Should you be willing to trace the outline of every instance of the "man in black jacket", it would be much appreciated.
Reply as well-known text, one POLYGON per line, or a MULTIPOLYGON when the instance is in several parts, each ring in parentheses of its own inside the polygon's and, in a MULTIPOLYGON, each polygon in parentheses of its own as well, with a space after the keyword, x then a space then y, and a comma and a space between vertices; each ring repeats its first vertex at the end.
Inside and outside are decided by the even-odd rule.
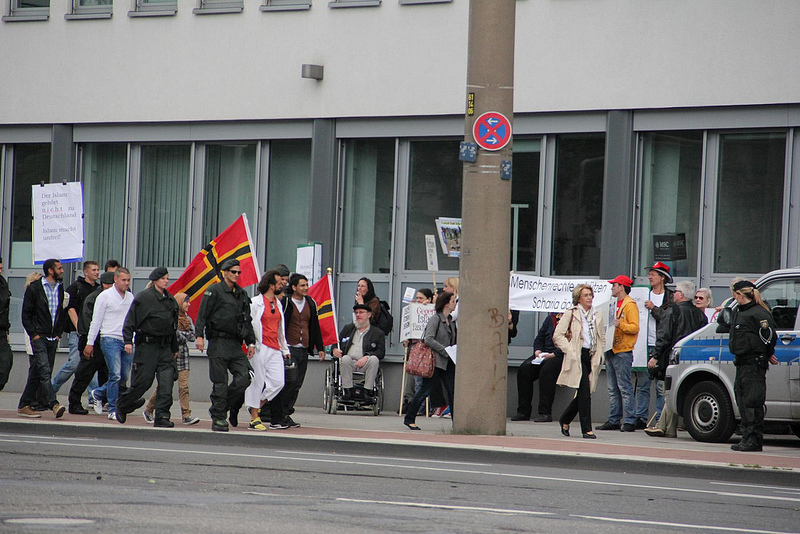
POLYGON ((7 281, 2 275, 3 268, 2 263, 2 258, 0 258, 0 391, 2 391, 8 380, 13 363, 13 354, 8 339, 10 327, 9 313, 11 294, 7 281))
POLYGON ((62 417, 66 408, 58 403, 51 382, 51 373, 59 338, 62 332, 65 314, 64 305, 64 289, 61 283, 64 270, 59 260, 47 259, 43 265, 44 277, 39 281, 31 283, 25 291, 22 308, 22 324, 30 339, 32 350, 27 382, 18 405, 18 416, 37 419, 42 416, 30 407, 37 394, 37 389, 41 388, 48 407, 52 410, 56 418, 62 417))
POLYGON ((341 331, 339 337, 339 348, 333 349, 333 356, 341 359, 340 369, 342 384, 346 398, 353 398, 353 373, 356 369, 365 373, 364 389, 366 394, 370 395, 374 388, 380 361, 385 357, 385 335, 383 331, 370 324, 372 310, 368 304, 356 304, 353 308, 355 318, 354 323, 347 324, 341 331))
POLYGON ((307 370, 309 355, 316 351, 320 361, 324 361, 325 356, 316 303, 308 296, 309 284, 307 279, 303 274, 293 273, 289 280, 290 294, 282 300, 284 312, 285 333, 291 356, 291 367, 286 369, 284 389, 279 393, 284 417, 284 423, 291 427, 301 426, 292 420, 290 416, 294 411, 294 407, 307 370))
MULTIPOLYGON (((676 284, 676 288, 673 294, 673 303, 665 312, 659 324, 656 343, 648 363, 648 369, 652 378, 663 380, 673 347, 678 341, 707 324, 707 318, 704 312, 695 306, 692 301, 695 289, 694 284, 688 281, 681 281, 676 284)), ((665 407, 662 412, 657 425, 644 429, 648 435, 656 437, 677 437, 678 414, 670 411, 665 407)))

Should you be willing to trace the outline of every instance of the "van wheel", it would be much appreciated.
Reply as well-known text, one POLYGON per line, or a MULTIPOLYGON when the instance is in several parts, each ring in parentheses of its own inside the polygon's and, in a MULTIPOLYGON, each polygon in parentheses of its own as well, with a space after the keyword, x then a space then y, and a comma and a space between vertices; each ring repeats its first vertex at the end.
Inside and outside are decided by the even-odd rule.
POLYGON ((691 388, 684 402, 684 419, 687 430, 694 439, 701 442, 725 442, 730 438, 735 429, 735 419, 731 400, 726 390, 718 382, 705 381, 697 384, 691 388))

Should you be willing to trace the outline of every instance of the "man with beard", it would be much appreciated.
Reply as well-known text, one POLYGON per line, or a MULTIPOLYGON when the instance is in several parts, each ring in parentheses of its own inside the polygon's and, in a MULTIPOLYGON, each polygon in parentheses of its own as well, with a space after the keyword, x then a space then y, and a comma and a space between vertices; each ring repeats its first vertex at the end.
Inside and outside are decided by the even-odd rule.
POLYGON ((340 369, 342 385, 346 398, 353 399, 353 372, 357 370, 365 373, 364 391, 366 395, 372 395, 379 366, 379 361, 385 356, 385 333, 378 328, 370 325, 372 310, 368 304, 356 304, 353 308, 355 318, 353 323, 346 325, 340 333, 340 339, 339 348, 333 349, 333 356, 340 359, 340 369))

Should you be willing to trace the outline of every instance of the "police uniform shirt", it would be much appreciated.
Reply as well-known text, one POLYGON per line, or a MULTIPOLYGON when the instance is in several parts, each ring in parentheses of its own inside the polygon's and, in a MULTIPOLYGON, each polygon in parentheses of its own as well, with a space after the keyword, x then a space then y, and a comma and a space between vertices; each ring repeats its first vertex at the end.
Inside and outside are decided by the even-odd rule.
POLYGON ((214 337, 214 332, 222 332, 230 336, 238 336, 240 324, 244 329, 245 337, 244 341, 249 345, 255 343, 255 335, 252 327, 250 313, 250 301, 243 289, 236 284, 230 287, 223 281, 210 286, 203 296, 196 324, 196 336, 201 337, 214 337))
POLYGON ((168 291, 160 292, 154 287, 150 287, 137 294, 126 317, 123 335, 125 343, 130 344, 133 339, 133 334, 156 338, 168 339, 173 352, 178 352, 177 335, 176 335, 178 319, 178 305, 174 298, 168 291))

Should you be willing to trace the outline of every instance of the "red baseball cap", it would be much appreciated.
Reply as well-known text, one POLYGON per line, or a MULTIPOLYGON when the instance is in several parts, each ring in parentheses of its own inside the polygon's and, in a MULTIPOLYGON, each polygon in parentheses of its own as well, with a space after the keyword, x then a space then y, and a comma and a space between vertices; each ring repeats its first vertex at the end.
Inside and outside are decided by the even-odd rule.
POLYGON ((633 283, 633 281, 627 276, 623 275, 619 275, 613 279, 608 281, 610 284, 618 283, 624 286, 631 287, 633 283))

